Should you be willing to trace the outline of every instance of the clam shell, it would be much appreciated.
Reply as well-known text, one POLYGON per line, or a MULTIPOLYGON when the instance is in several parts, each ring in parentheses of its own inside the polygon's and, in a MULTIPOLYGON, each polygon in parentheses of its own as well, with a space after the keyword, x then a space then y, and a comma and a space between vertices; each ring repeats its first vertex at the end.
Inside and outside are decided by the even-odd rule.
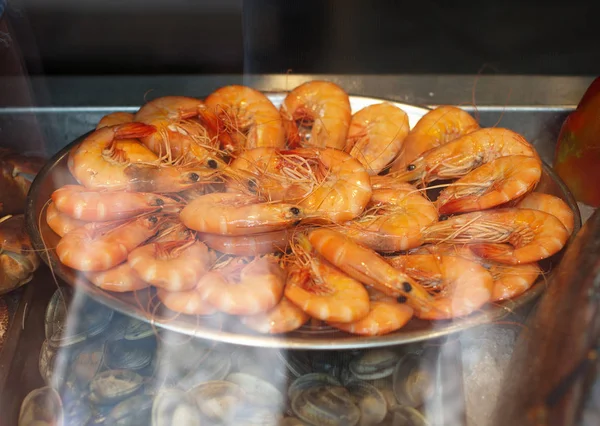
POLYGON ((298 394, 304 390, 315 387, 326 386, 326 385, 333 386, 341 386, 341 383, 334 377, 321 373, 310 373, 302 376, 293 381, 290 385, 288 389, 288 398, 292 401, 298 394))
POLYGON ((118 402, 134 394, 140 390, 143 384, 143 378, 138 374, 129 370, 109 370, 101 373, 93 378, 90 384, 90 400, 97 404, 109 404, 118 402))
POLYGON ((397 406, 390 411, 392 419, 390 423, 391 426, 429 426, 431 425, 423 415, 416 409, 412 407, 402 406, 397 406))
POLYGON ((199 410, 192 398, 185 392, 175 389, 168 389, 161 392, 155 397, 152 405, 151 420, 152 426, 169 426, 174 425, 197 426, 201 426, 201 419, 199 410))
POLYGON ((366 426, 377 425, 383 421, 387 414, 387 401, 383 394, 374 386, 368 383, 358 381, 354 381, 346 385, 346 388, 355 399, 354 400, 355 404, 359 407, 361 414, 359 424, 362 426, 366 426))
POLYGON ((349 363, 349 369, 355 377, 361 380, 378 380, 392 375, 394 368, 400 359, 400 355, 396 352, 389 349, 373 349, 365 352, 357 358, 356 358, 349 363))
POLYGON ((313 372, 310 359, 306 353, 302 352, 287 352, 281 351, 276 355, 287 369, 290 377, 293 377, 297 378, 313 372))
POLYGON ((71 346, 82 342, 101 333, 109 327, 114 311, 86 297, 80 292, 73 294, 72 289, 64 287, 57 290, 52 297, 47 307, 45 319, 45 332, 50 345, 54 347, 62 347, 71 346), (76 318, 76 321, 69 321, 69 317, 76 318))
POLYGON ((302 420, 314 425, 331 426, 352 426, 357 424, 360 418, 361 412, 359 408, 353 403, 353 398, 345 387, 325 386, 306 389, 298 393, 292 401, 292 408, 295 415, 302 420))
POLYGON ((432 397, 435 391, 435 381, 436 373, 431 358, 428 354, 419 355, 412 353, 404 355, 395 367, 393 375, 393 391, 399 404, 411 407, 419 407, 432 397))
POLYGON ((60 396, 55 390, 50 387, 43 387, 31 391, 24 399, 21 405, 20 410, 18 424, 20 426, 39 425, 43 424, 54 425, 63 425, 63 408, 60 396))
POLYGON ((226 380, 234 383, 240 386, 244 391, 246 395, 246 399, 251 403, 261 407, 267 407, 282 408, 284 401, 284 395, 274 386, 270 383, 264 380, 252 375, 244 373, 232 373, 227 376, 226 380))
POLYGON ((236 416, 238 410, 243 407, 245 397, 245 393, 239 385, 228 381, 211 381, 202 384, 188 391, 189 395, 193 397, 202 415, 211 422, 217 422, 230 423, 236 416))
POLYGON ((138 370, 142 369, 150 364, 153 358, 155 351, 155 347, 154 342, 143 342, 134 341, 120 340, 107 343, 105 351, 105 363, 109 369, 119 369, 138 370))
POLYGON ((77 399, 74 399, 64 403, 64 421, 65 425, 87 425, 90 421, 92 417, 91 407, 87 400, 81 398, 77 399))
POLYGON ((155 330, 149 323, 143 322, 133 318, 129 318, 129 321, 125 330, 124 339, 129 340, 137 340, 144 339, 151 336, 155 336, 155 330))
POLYGON ((105 341, 103 340, 98 340, 88 345, 75 355, 72 362, 69 367, 71 370, 80 386, 87 387, 91 381, 98 373, 102 368, 104 359, 105 341))
POLYGON ((112 425, 133 426, 144 426, 150 424, 150 417, 153 404, 153 399, 145 394, 139 394, 124 400, 114 406, 107 418, 107 423, 112 425))

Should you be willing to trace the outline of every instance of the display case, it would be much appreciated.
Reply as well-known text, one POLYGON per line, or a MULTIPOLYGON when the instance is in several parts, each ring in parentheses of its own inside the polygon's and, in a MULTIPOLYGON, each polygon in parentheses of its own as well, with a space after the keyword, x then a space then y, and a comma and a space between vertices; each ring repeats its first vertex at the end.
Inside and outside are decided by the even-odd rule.
MULTIPOLYGON (((577 61, 570 70, 562 57, 537 73, 534 61, 519 63, 506 54, 503 71, 492 75, 472 68, 481 62, 454 36, 454 51, 467 65, 422 59, 405 66, 398 60, 378 61, 383 54, 424 52, 437 38, 426 34, 405 46, 378 44, 390 24, 381 16, 399 14, 397 7, 315 4, 309 10, 267 2, 171 2, 168 15, 160 2, 100 5, 93 2, 16 2, 6 5, 0 0, 0 156, 6 175, 28 181, 22 212, 22 245, 18 250, 3 234, 5 275, 14 258, 26 266, 15 288, 0 297, 0 424, 123 425, 507 425, 595 425, 600 421, 600 385, 596 382, 598 246, 600 242, 600 220, 593 207, 577 201, 553 168, 558 137, 567 116, 573 111, 596 76, 577 61), (77 147, 109 129, 126 129, 121 139, 145 139, 158 130, 179 132, 183 140, 201 127, 203 139, 175 146, 175 135, 166 146, 151 149, 157 160, 139 159, 133 186, 95 187, 90 183, 84 191, 103 194, 125 193, 129 202, 140 193, 153 193, 152 206, 129 216, 76 222, 64 235, 88 225, 87 238, 106 229, 126 229, 133 216, 152 228, 114 265, 81 272, 67 264, 57 245, 64 240, 49 223, 49 206, 59 206, 52 193, 66 185, 87 185, 73 164, 77 147), (350 267, 325 253, 314 231, 341 233, 354 220, 375 220, 383 214, 372 193, 391 181, 434 208, 435 218, 426 224, 407 227, 424 235, 438 225, 475 215, 450 233, 385 250, 376 246, 386 233, 379 228, 372 240, 349 239, 361 250, 350 267), (496 139, 477 152, 466 145, 456 149, 458 157, 478 158, 465 173, 447 156, 417 177, 408 177, 428 151, 424 150, 409 164, 394 168, 402 145, 424 116, 445 106, 458 107, 477 124, 453 141, 478 131, 507 132, 526 144, 525 151, 486 157, 496 139), (185 222, 182 211, 210 193, 239 195, 252 204, 280 204, 306 215, 275 230, 286 230, 284 246, 251 255, 241 249, 210 246, 206 224, 192 225, 199 218, 219 218, 222 229, 230 224, 207 206, 185 222), (285 141, 276 148, 278 168, 249 178, 231 165, 246 153, 255 129, 239 124, 246 101, 223 114, 222 104, 212 109, 208 98, 220 88, 242 85, 260 91, 276 112, 285 141), (493 205, 460 211, 436 201, 467 174, 513 154, 515 170, 534 157, 539 176, 522 193, 493 205), (92 274, 133 263, 128 256, 136 247, 161 243, 165 260, 197 243, 207 250, 170 268, 167 284, 142 285, 124 293, 93 283, 92 274), (389 120, 402 136, 396 153, 376 172, 347 144, 359 110, 383 103, 402 112, 407 127, 389 120), (551 194, 570 215, 570 225, 546 212, 535 229, 514 239, 460 233, 482 216, 541 210, 521 203, 529 192, 551 194), (344 161, 326 163, 323 151, 356 166, 336 191, 346 190, 365 173, 369 193, 356 215, 343 219, 307 202, 344 161), (286 102, 297 87, 325 81, 347 96, 348 110, 341 146, 327 145, 335 129, 326 110, 314 117, 310 106, 303 105, 288 117, 286 102), (556 222, 558 227, 546 233, 540 262, 511 258, 503 263, 470 248, 500 241, 518 248, 556 222), (198 103, 175 121, 167 110, 167 125, 142 123, 140 107, 168 96, 188 97, 198 103), (493 283, 527 272, 522 265, 536 270, 525 291, 492 300, 493 283), (192 288, 172 290, 176 274, 197 263, 200 255, 207 257, 192 288), (241 299, 238 306, 202 291, 198 282, 209 273, 228 275, 212 291, 241 299), (180 179, 206 180, 201 186, 176 187, 145 167, 178 169, 180 179), (300 18, 322 24, 305 36, 315 47, 303 50, 301 40, 290 34, 300 18), (323 280, 323 271, 359 289, 349 297, 323 280), (268 257, 280 272, 247 272, 243 269, 268 257), (379 301, 393 307, 376 317, 360 332, 358 323, 372 313, 379 301), (257 299, 275 278, 283 282, 272 302, 257 299), (359 38, 350 30, 361 14, 366 27, 378 34, 359 38), (470 285, 488 293, 482 303, 455 290, 470 285), (100 129, 101 119, 117 112, 132 115, 123 122, 100 129), (399 258, 421 255, 434 265, 407 267, 399 258), (287 289, 294 285, 305 288, 302 297, 328 304, 319 310, 287 289), (306 187, 306 169, 317 183, 299 196, 286 195, 306 187), (200 163, 196 148, 209 146, 210 163, 200 163), (300 51, 322 61, 321 67, 293 56, 300 51), (101 40, 94 31, 107 20, 113 25, 101 40), (187 226, 181 241, 169 240, 181 222, 187 226), (245 273, 257 282, 248 290, 239 287, 245 273), (466 267, 451 281, 451 261, 466 267), (297 320, 299 326, 279 333, 276 326, 297 320), (285 196, 275 197, 272 182, 286 186, 285 196), (287 303, 277 317, 257 317, 287 303), (364 315, 349 312, 365 298, 364 315), (383 285, 397 272, 407 281, 383 285), (547 241, 561 239, 561 246, 550 253, 547 241), (332 313, 336 309, 354 317, 341 320, 332 313), (357 45, 356 53, 347 53, 350 41, 357 45), (323 146, 315 146, 323 133, 327 135, 323 146), (263 309, 250 309, 257 303, 271 304, 263 309), (189 39, 199 27, 204 36, 189 39), (455 252, 442 252, 450 242, 455 252), (392 269, 374 278, 384 266, 392 269), (242 30, 232 23, 241 17, 242 30), (324 132, 316 134, 322 119, 324 132)), ((120 150, 127 150, 116 135, 99 149, 97 159, 120 150)), ((97 254, 86 239, 77 241, 72 256, 97 254)), ((499 164, 477 183, 486 189, 499 171, 499 164)), ((405 16, 406 26, 392 31, 406 37, 415 32, 405 16)), ((135 284, 155 265, 135 270, 135 284)), ((251 239, 266 232, 250 231, 232 235, 251 239)), ((121 239, 105 246, 106 252, 121 249, 121 239)), ((100 174, 89 162, 82 174, 100 174)), ((326 104, 335 94, 329 92, 316 100, 326 104)), ((502 57, 490 44, 488 55, 502 57)))

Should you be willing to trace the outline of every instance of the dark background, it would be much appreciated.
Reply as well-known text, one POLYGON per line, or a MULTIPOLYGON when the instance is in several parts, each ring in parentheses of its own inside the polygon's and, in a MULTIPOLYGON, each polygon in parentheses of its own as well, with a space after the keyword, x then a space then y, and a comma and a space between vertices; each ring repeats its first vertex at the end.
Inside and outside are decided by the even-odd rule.
POLYGON ((295 73, 373 73, 490 74, 596 75, 600 73, 600 1, 543 2, 507 0, 481 1, 415 0, 411 1, 359 0, 145 0, 8 0, 8 6, 4 18, 9 24, 11 40, 18 45, 28 74, 134 74, 281 73, 290 70, 295 73))

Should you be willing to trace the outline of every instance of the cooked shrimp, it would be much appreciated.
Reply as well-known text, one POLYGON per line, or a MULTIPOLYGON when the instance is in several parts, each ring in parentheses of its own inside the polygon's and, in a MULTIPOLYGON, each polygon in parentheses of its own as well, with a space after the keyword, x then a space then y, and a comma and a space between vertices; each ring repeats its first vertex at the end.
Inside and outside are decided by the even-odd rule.
POLYGON ((397 158, 392 165, 391 172, 402 172, 406 170, 406 167, 425 152, 431 149, 439 146, 477 130, 479 126, 476 120, 467 112, 459 108, 452 106, 440 106, 425 114, 417 123, 405 139, 397 158))
POLYGON ((510 130, 501 128, 485 128, 473 132, 438 147, 425 152, 408 164, 405 170, 393 174, 399 181, 418 181, 422 186, 435 180, 460 178, 481 165, 500 157, 512 155, 523 155, 533 157, 538 157, 534 147, 527 142, 522 136, 510 130))
POLYGON ((85 221, 78 220, 71 217, 58 211, 54 203, 49 203, 46 213, 46 221, 49 227, 58 235, 62 237, 67 233, 81 226, 85 225, 85 221))
POLYGON ((284 252, 288 247, 294 231, 286 228, 285 230, 269 232, 258 234, 232 236, 204 233, 199 237, 207 246, 222 253, 240 256, 258 256, 266 254, 284 252))
POLYGON ((503 263, 514 264, 532 263, 546 258, 561 250, 569 237, 569 232, 555 216, 544 212, 530 209, 509 208, 470 213, 452 217, 447 220, 433 224, 423 230, 424 242, 433 243, 469 244, 469 248, 477 255, 503 263))
POLYGON ((323 81, 310 81, 297 87, 287 95, 281 106, 280 111, 290 147, 309 146, 323 148, 328 147, 342 150, 345 145, 351 118, 351 108, 349 98, 346 92, 334 83, 323 81))
POLYGON ((199 291, 203 299, 222 312, 234 315, 253 315, 270 310, 277 305, 282 298, 286 275, 277 258, 271 255, 254 258, 249 264, 242 258, 234 258, 226 265, 212 270, 203 276, 198 283, 197 291, 199 291))
POLYGON ((548 194, 534 192, 528 194, 516 204, 517 208, 531 209, 543 211, 558 218, 571 235, 574 229, 574 213, 570 207, 561 199, 555 196, 548 194))
POLYGON ((97 223, 89 223, 73 230, 63 236, 56 247, 56 251, 60 261, 67 266, 82 271, 100 271, 112 268, 125 261, 132 250, 154 235, 164 219, 155 215, 146 215, 135 218, 117 222, 97 223))
POLYGON ((234 193, 214 193, 201 196, 193 200, 180 212, 180 220, 189 228, 200 232, 234 236, 264 233, 284 229, 295 224, 304 217, 303 209, 293 204, 279 203, 260 203, 256 197, 234 193))
POLYGON ((213 130, 221 137, 221 142, 226 139, 225 150, 234 152, 261 147, 270 147, 283 148, 285 144, 285 133, 279 112, 270 100, 262 93, 249 87, 234 85, 219 88, 204 100, 206 108, 201 110, 201 115, 204 110, 213 130), (223 132, 226 138, 222 138, 223 132), (214 118, 210 117, 214 114, 214 118))
POLYGON ((206 167, 193 163, 173 165, 160 164, 158 157, 144 146, 136 142, 124 142, 120 145, 119 140, 156 132, 154 127, 140 123, 130 123, 117 126, 105 127, 95 131, 69 153, 68 168, 80 184, 92 189, 122 190, 152 192, 177 192, 208 181, 212 182, 214 176, 217 172, 214 167, 206 167))
POLYGON ((210 315, 216 312, 215 308, 203 300, 202 295, 195 289, 184 291, 171 292, 161 288, 158 288, 156 293, 158 298, 164 306, 173 311, 189 315, 210 315))
POLYGON ((371 208, 358 218, 340 225, 337 230, 359 243, 379 252, 395 252, 412 248, 422 244, 422 238, 421 229, 438 220, 438 213, 434 205, 415 188, 411 185, 404 183, 402 188, 399 184, 394 185, 399 189, 382 189, 374 191, 370 202, 371 208))
POLYGON ((153 133, 157 130, 152 126, 145 125, 140 123, 127 123, 120 125, 100 128, 92 133, 70 152, 68 160, 68 167, 72 175, 83 185, 89 188, 108 188, 117 186, 126 187, 129 180, 124 173, 125 168, 135 161, 157 162, 159 157, 142 145, 130 141, 131 138, 138 138, 153 133), (127 150, 120 148, 117 143, 120 140, 127 140, 127 150), (129 157, 134 154, 135 160, 129 157))
POLYGON ((468 315, 480 308, 489 301, 492 295, 493 279, 490 273, 482 266, 476 262, 460 257, 440 255, 404 255, 392 258, 388 258, 388 262, 395 268, 403 271, 435 294, 431 303, 433 308, 425 311, 416 310, 415 315, 422 319, 428 319, 432 320, 453 318, 468 315))
POLYGON ((369 312, 369 295, 363 285, 330 264, 314 252, 305 236, 298 235, 298 244, 293 246, 295 257, 294 262, 288 266, 288 276, 284 295, 292 302, 313 318, 325 321, 342 322, 353 322, 364 318, 369 312))
POLYGON ((542 166, 540 160, 536 157, 517 155, 501 157, 484 164, 442 190, 436 202, 440 214, 462 213, 492 208, 504 204, 521 196, 533 190, 540 180, 542 173, 542 166))
POLYGON ((157 287, 170 291, 185 291, 194 288, 201 276, 209 270, 211 258, 208 249, 204 243, 192 240, 186 240, 150 243, 136 248, 129 253, 128 262, 132 269, 145 281, 157 287))
POLYGON ((361 164, 349 155, 341 151, 334 149, 301 148, 282 153, 282 173, 289 177, 289 185, 284 200, 296 202, 305 209, 307 214, 338 223, 353 219, 362 213, 372 194, 369 175, 361 164))
POLYGON ((253 330, 261 333, 276 334, 290 332, 299 328, 309 320, 310 316, 291 302, 284 296, 276 306, 267 312, 255 315, 242 317, 241 322, 247 327, 253 330))
POLYGON ((127 262, 125 262, 104 271, 92 272, 86 272, 85 275, 91 283, 104 290, 115 292, 128 292, 140 290, 149 287, 150 284, 141 279, 137 273, 131 268, 127 262))
POLYGON ((352 117, 344 150, 361 163, 370 175, 376 175, 395 159, 402 147, 403 142, 409 131, 409 123, 407 114, 398 107, 386 102, 365 107, 356 113, 352 117))
POLYGON ((292 183, 286 179, 280 172, 285 167, 283 158, 277 149, 268 147, 264 147, 245 150, 238 154, 236 158, 231 162, 227 175, 230 179, 226 182, 229 191, 245 193, 255 195, 267 201, 280 201, 284 199, 286 191, 292 183))
POLYGON ((405 298, 408 304, 415 309, 428 310, 431 297, 426 290, 406 274, 394 268, 373 250, 359 245, 346 236, 332 230, 324 228, 312 230, 308 235, 308 239, 317 252, 343 272, 364 284, 369 285, 389 296, 405 298))
POLYGON ((519 296, 530 288, 534 284, 541 272, 539 266, 535 263, 516 265, 507 265, 489 261, 482 264, 491 274, 494 280, 491 302, 499 301, 513 298, 519 296))
POLYGON ((98 129, 105 127, 110 127, 122 124, 130 123, 134 121, 134 114, 125 112, 113 112, 102 117, 95 128, 98 129))
POLYGON ((369 311, 366 317, 350 323, 328 322, 333 327, 353 334, 369 336, 385 335, 401 328, 408 323, 413 316, 413 309, 405 304, 400 304, 394 300, 392 301, 371 301, 369 311))
POLYGON ((409 251, 409 254, 431 254, 457 256, 476 262, 490 272, 494 281, 491 300, 490 301, 494 302, 513 298, 523 293, 531 287, 541 273, 539 266, 535 263, 516 265, 508 265, 482 258, 477 256, 466 246, 459 246, 451 244, 438 244, 434 245, 424 245, 420 247, 409 251))
POLYGON ((128 218, 142 214, 161 210, 165 206, 176 207, 178 203, 171 198, 152 193, 130 192, 118 191, 114 192, 90 190, 78 185, 66 185, 52 192, 51 197, 55 206, 58 211, 75 219, 90 222, 102 222, 128 218))

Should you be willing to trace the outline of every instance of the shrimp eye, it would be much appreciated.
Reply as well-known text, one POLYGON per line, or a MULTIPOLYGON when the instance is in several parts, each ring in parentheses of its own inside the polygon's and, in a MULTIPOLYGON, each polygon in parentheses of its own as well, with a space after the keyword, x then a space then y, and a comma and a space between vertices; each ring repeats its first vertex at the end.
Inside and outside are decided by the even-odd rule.
POLYGON ((255 179, 249 179, 248 183, 248 187, 251 192, 256 193, 257 191, 257 183, 255 179))
POLYGON ((444 221, 449 219, 449 216, 444 214, 443 214, 439 216, 439 221, 444 221))
POLYGON ((213 159, 209 159, 207 163, 210 168, 213 169, 217 169, 218 165, 216 161, 213 159))
POLYGON ((416 166, 413 164, 411 164, 407 166, 407 171, 411 171, 415 170, 416 166))
POLYGON ((158 219, 156 216, 150 216, 149 219, 150 222, 153 223, 157 223, 158 219))
POLYGON ((200 176, 196 173, 194 172, 190 174, 190 180, 194 181, 192 182, 197 182, 200 178, 200 176))
POLYGON ((403 282, 402 285, 405 292, 408 293, 412 290, 412 285, 408 282, 403 282))
POLYGON ((296 216, 300 214, 300 209, 296 207, 291 207, 293 208, 290 208, 291 213, 296 216))
POLYGON ((163 200, 161 199, 156 199, 155 203, 156 203, 157 206, 163 206, 165 204, 163 200))
POLYGON ((400 303, 406 303, 407 301, 407 297, 405 296, 398 296, 397 298, 397 302, 400 303))

